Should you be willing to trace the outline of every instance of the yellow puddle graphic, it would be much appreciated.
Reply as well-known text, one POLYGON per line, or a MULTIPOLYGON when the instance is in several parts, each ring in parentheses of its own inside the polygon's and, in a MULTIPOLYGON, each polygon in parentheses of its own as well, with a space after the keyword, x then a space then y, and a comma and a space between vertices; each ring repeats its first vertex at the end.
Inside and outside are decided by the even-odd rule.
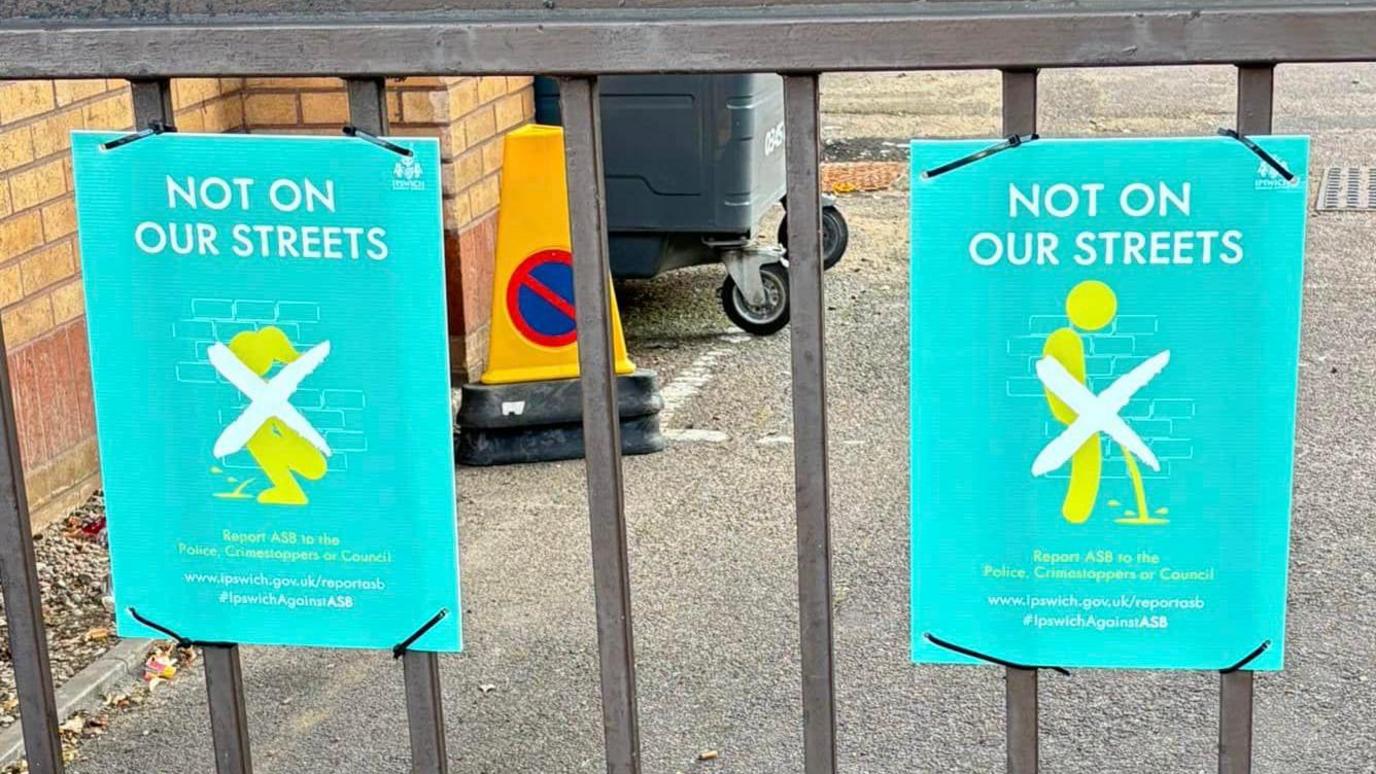
MULTIPOLYGON (((221 492, 213 493, 214 497, 222 499, 250 499, 254 495, 244 492, 246 488, 255 478, 248 478, 239 484, 234 490, 227 492, 221 492)), ((231 477, 226 480, 231 483, 236 482, 235 478, 231 477)))

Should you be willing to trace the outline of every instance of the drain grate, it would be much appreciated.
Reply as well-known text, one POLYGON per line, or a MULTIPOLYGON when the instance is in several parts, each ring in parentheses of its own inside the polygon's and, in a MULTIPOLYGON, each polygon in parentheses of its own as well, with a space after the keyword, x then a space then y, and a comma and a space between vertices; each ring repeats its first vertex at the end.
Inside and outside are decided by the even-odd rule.
POLYGON ((1316 206, 1317 211, 1376 211, 1376 167, 1329 167, 1324 169, 1316 206))

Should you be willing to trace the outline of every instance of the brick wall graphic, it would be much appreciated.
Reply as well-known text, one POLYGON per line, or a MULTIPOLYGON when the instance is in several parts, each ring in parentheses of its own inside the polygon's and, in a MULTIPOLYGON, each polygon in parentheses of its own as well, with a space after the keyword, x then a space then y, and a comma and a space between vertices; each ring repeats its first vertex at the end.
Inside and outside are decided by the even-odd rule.
MULTIPOLYGON (((1134 398, 1120 414, 1156 455, 1161 465, 1159 472, 1140 465, 1143 478, 1149 480, 1169 477, 1172 464, 1192 458, 1191 421, 1195 414, 1195 401, 1190 397, 1164 394, 1153 383, 1144 390, 1153 397, 1134 398)), ((1159 324, 1157 316, 1119 314, 1106 328, 1093 332, 1077 331, 1085 343, 1086 375, 1090 389, 1097 394, 1106 388, 1115 380, 1165 348, 1154 343, 1159 324)), ((1053 332, 1070 324, 1065 315, 1030 315, 1027 320, 1026 333, 1008 338, 1007 351, 1012 367, 1005 384, 1008 396, 1027 399, 1028 411, 1045 418, 1042 443, 1029 453, 1029 457, 1066 428, 1050 416, 1043 387, 1035 374, 1035 365, 1041 357, 1047 337, 1053 332)), ((1128 480, 1122 449, 1116 442, 1101 433, 1104 461, 1102 478, 1128 480)), ((1069 468, 1065 466, 1047 477, 1067 478, 1069 468)))
MULTIPOLYGON (((283 331, 299 352, 323 342, 318 304, 311 302, 213 298, 193 299, 186 318, 175 323, 172 334, 181 344, 184 359, 175 364, 174 376, 178 382, 195 385, 207 391, 206 401, 216 408, 221 429, 237 419, 250 400, 216 371, 208 356, 209 347, 216 342, 227 344, 239 333, 274 326, 283 331)), ((328 471, 343 471, 369 448, 362 420, 368 404, 363 390, 329 384, 319 371, 291 396, 290 402, 325 439, 333 453, 328 459, 328 471)), ((260 474, 258 466, 245 449, 219 459, 211 472, 225 477, 227 490, 260 474)), ((215 440, 206 439, 207 447, 215 440)))

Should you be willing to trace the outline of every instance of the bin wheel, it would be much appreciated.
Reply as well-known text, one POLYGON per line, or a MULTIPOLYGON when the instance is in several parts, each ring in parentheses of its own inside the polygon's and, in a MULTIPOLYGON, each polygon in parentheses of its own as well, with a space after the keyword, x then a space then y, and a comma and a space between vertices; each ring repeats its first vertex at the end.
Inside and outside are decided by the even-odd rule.
MULTIPOLYGON (((823 269, 830 269, 840 261, 848 246, 849 235, 847 222, 838 207, 834 205, 827 205, 822 209, 823 269)), ((787 215, 780 222, 778 233, 778 241, 787 251, 787 215)))
POLYGON ((757 307, 748 304, 733 279, 728 275, 721 288, 721 299, 726 316, 739 328, 754 335, 762 336, 771 335, 786 327, 790 317, 789 283, 786 269, 780 263, 766 264, 760 268, 761 279, 767 298, 766 304, 757 307))

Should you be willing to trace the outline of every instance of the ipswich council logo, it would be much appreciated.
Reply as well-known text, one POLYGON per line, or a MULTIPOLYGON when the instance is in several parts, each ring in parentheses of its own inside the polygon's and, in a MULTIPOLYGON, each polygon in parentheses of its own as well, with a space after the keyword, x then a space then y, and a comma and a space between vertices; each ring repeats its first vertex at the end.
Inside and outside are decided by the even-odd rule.
MULTIPOLYGON (((1288 180, 1274 167, 1263 159, 1259 164, 1256 174, 1255 189, 1260 190, 1291 188, 1298 183, 1298 175, 1288 180)), ((1284 168, 1290 169, 1289 165, 1283 157, 1275 156, 1276 161, 1284 168)))
POLYGON ((421 191, 425 190, 422 166, 414 157, 407 156, 397 161, 393 169, 393 190, 406 190, 421 191))

